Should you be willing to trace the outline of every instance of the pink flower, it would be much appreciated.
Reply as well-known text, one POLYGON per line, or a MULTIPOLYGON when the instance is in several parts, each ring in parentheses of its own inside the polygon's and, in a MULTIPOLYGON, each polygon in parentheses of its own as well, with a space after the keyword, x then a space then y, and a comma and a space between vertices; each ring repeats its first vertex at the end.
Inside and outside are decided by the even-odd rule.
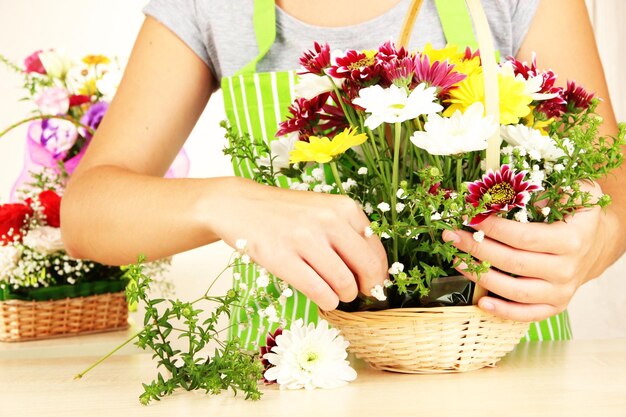
POLYGON ((330 66, 330 48, 328 44, 320 44, 316 42, 314 44, 314 50, 307 51, 300 59, 300 64, 310 73, 320 76, 325 76, 325 69, 330 66))
POLYGON ((443 96, 457 84, 466 78, 465 74, 454 71, 454 65, 447 62, 436 61, 431 64, 428 56, 415 57, 415 71, 414 84, 426 83, 430 87, 436 87, 439 96, 443 96))
POLYGON ((47 73, 40 59, 39 54, 44 51, 38 50, 25 58, 24 62, 25 72, 30 74, 31 73, 36 73, 44 75, 47 73))
POLYGON ((576 112, 584 111, 589 107, 594 96, 594 93, 588 92, 581 86, 577 85, 574 81, 567 81, 567 87, 563 94, 563 97, 567 103, 568 110, 576 112))
POLYGON ((68 93, 65 89, 58 87, 53 87, 45 89, 36 99, 35 102, 43 114, 48 115, 59 115, 66 114, 70 105, 70 101, 68 93))
POLYGON ((377 59, 382 62, 390 62, 397 59, 401 59, 406 58, 410 56, 407 50, 403 47, 397 49, 394 43, 390 41, 387 41, 380 46, 378 52, 377 59))
POLYGON ((475 216, 470 222, 470 227, 480 223, 493 213, 502 212, 508 212, 515 208, 524 208, 530 198, 530 193, 541 190, 540 186, 524 181, 525 171, 517 173, 507 165, 503 165, 498 171, 494 172, 490 170, 482 179, 468 185, 468 189, 469 193, 466 198, 466 201, 476 207, 483 201, 487 210, 475 216))
POLYGON ((370 84, 376 81, 380 75, 381 68, 376 58, 376 51, 367 51, 361 52, 354 50, 348 50, 344 55, 335 58, 335 62, 328 70, 328 74, 335 78, 351 80, 360 84, 370 84))

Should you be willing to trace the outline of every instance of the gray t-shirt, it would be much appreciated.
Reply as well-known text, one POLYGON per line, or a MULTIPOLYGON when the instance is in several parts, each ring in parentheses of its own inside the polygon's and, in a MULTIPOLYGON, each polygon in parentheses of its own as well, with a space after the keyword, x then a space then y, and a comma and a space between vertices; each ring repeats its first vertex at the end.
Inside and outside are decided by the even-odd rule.
MULTIPOLYGON (((253 0, 151 0, 143 10, 145 14, 153 17, 166 26, 189 46, 210 68, 218 80, 225 76, 231 76, 256 56, 258 50, 253 24, 253 0)), ((332 49, 374 49, 384 42, 397 36, 410 3, 410 0, 401 0, 398 4, 381 16, 354 26, 335 28, 312 26, 296 19, 277 7, 276 12, 277 35, 274 45, 257 66, 258 72, 297 69, 299 58, 304 51, 312 48, 314 41, 329 43, 332 49)), ((495 46, 503 57, 516 54, 527 32, 540 0, 482 0, 495 42, 495 46)), ((410 43, 410 49, 423 47, 428 41, 438 48, 445 46, 445 38, 433 0, 426 0, 418 17, 410 43)))

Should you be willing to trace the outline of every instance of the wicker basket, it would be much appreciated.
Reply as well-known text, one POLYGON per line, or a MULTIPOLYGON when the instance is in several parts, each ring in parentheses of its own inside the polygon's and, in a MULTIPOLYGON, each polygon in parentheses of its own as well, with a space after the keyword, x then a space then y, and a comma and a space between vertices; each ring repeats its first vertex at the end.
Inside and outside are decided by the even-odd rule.
POLYGON ((0 302, 0 342, 13 342, 60 337, 125 329, 128 325, 128 306, 124 292, 119 292, 50 301, 32 301, 8 300, 0 302))
POLYGON ((343 336, 350 342, 349 350, 376 369, 406 373, 429 373, 464 372, 495 365, 497 361, 511 351, 528 330, 529 324, 501 319, 484 312, 474 305, 465 307, 409 308, 350 313, 336 310, 328 312, 320 311, 320 315, 341 331, 343 336))

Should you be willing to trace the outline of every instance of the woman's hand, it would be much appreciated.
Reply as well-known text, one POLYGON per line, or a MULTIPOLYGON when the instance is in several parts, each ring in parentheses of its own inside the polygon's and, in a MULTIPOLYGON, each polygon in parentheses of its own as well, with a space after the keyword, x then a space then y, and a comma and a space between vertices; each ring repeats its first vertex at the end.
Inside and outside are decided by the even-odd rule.
MULTIPOLYGON (((453 242, 454 246, 493 266, 487 273, 481 274, 480 279, 464 270, 465 266, 461 265, 457 268, 459 272, 482 287, 511 301, 486 296, 479 300, 479 307, 502 318, 523 321, 538 321, 556 314, 564 310, 578 288, 587 281, 598 276, 613 260, 608 259, 604 249, 612 238, 611 224, 611 214, 597 207, 579 211, 565 220, 550 224, 542 223, 521 223, 492 215, 474 228, 484 232, 485 237, 482 242, 477 242, 470 231, 443 232, 443 240, 453 242)), ((603 195, 597 184, 582 183, 581 190, 590 192, 596 199, 603 195)))
POLYGON ((385 251, 377 236, 365 237, 364 230, 371 223, 356 202, 347 197, 309 192, 288 190, 265 186, 240 178, 232 178, 213 191, 223 196, 223 204, 206 209, 211 213, 208 222, 208 228, 233 247, 237 239, 244 238, 249 242, 247 252, 252 260, 295 287, 325 310, 334 310, 340 300, 346 302, 352 301, 359 291, 368 295, 374 286, 383 283, 387 276, 387 259, 385 251))

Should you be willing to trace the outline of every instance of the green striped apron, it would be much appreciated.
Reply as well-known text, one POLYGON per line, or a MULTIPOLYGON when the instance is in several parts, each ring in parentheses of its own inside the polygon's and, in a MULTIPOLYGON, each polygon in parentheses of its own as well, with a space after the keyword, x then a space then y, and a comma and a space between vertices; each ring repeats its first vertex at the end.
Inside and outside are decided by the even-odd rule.
MULTIPOLYGON (((225 109, 228 123, 236 134, 248 135, 256 141, 262 140, 268 143, 274 139, 279 123, 286 118, 288 109, 294 97, 294 88, 297 81, 295 71, 289 71, 256 73, 256 65, 267 53, 274 42, 276 34, 275 5, 273 0, 255 0, 253 22, 260 54, 232 77, 225 77, 221 80, 225 109)), ((237 264, 232 285, 244 288, 244 303, 231 312, 230 338, 237 337, 240 341, 243 348, 253 350, 264 344, 267 332, 276 328, 280 323, 272 323, 258 314, 259 305, 250 301, 250 291, 254 291, 257 275, 256 268, 249 265, 237 264)), ((445 36, 449 43, 460 45, 476 46, 471 20, 464 0, 435 0, 445 36)), ((567 311, 543 321, 532 324, 524 340, 566 340, 572 338, 567 311)), ((305 323, 317 322, 318 318, 317 306, 297 290, 288 299, 279 312, 280 318, 289 320, 303 319, 305 323)), ((244 160, 233 160, 234 174, 252 179, 252 167, 244 160)), ((267 293, 278 298, 280 291, 276 277, 272 277, 270 284, 267 288, 267 293)), ((279 181, 281 186, 288 187, 290 182, 285 177, 279 181)))

